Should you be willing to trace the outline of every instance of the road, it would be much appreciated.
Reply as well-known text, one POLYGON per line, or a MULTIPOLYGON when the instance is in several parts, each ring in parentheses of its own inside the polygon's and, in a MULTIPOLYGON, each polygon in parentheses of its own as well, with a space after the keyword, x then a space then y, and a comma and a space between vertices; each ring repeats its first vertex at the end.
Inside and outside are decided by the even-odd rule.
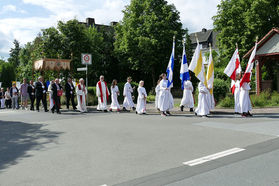
POLYGON ((252 118, 242 118, 229 114, 219 114, 213 115, 208 118, 200 118, 188 113, 165 117, 153 113, 145 116, 141 116, 134 113, 100 113, 94 112, 83 114, 75 112, 64 111, 61 115, 40 112, 0 110, 0 185, 7 186, 19 185, 24 186, 56 186, 119 185, 146 185, 150 186, 163 185, 177 186, 188 185, 246 185, 279 185, 279 119, 279 113, 258 113, 252 118), (194 159, 195 165, 186 164, 194 159))

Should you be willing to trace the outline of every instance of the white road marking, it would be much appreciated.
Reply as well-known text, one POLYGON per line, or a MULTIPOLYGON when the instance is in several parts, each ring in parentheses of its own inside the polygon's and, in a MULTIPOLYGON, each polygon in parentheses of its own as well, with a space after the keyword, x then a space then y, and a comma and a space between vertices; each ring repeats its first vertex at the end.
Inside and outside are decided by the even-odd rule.
POLYGON ((185 165, 193 166, 197 165, 210 161, 226 156, 240 152, 245 150, 246 149, 238 148, 234 148, 224 151, 218 153, 203 157, 193 160, 186 162, 182 163, 185 165))
POLYGON ((109 186, 106 184, 102 184, 104 185, 99 185, 102 186, 109 186))

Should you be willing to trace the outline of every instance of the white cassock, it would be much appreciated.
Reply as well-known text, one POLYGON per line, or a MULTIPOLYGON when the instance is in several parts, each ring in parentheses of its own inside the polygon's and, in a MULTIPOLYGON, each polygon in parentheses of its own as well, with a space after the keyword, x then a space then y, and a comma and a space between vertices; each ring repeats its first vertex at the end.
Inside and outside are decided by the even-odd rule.
POLYGON ((136 110, 138 114, 146 113, 146 99, 147 95, 146 90, 144 87, 138 87, 138 94, 137 103, 136 110))
POLYGON ((81 112, 87 112, 86 101, 87 90, 85 86, 86 85, 79 84, 81 85, 77 85, 76 87, 77 101, 78 102, 77 109, 81 112))
POLYGON ((209 92, 205 85, 201 82, 200 82, 198 86, 199 93, 198 100, 198 106, 195 111, 196 114, 201 116, 208 115, 210 112, 210 107, 208 99, 208 94, 209 92))
POLYGON ((1 101, 0 105, 1 103, 1 109, 5 108, 5 96, 4 98, 5 93, 3 91, 2 93, 2 97, 0 101, 1 101))
POLYGON ((102 98, 101 97, 101 93, 99 85, 99 83, 97 83, 96 88, 96 92, 98 99, 98 103, 97 110, 103 110, 101 111, 107 110, 107 97, 106 90, 108 93, 108 95, 110 95, 109 91, 105 83, 103 82, 101 82, 102 98), (103 102, 102 100, 103 98, 103 102))
POLYGON ((235 84, 234 98, 235 106, 235 112, 237 113, 241 113, 240 100, 240 82, 238 79, 235 84))
POLYGON ((129 110, 134 107, 134 103, 132 97, 133 88, 132 88, 130 83, 128 82, 127 82, 124 87, 123 94, 123 96, 125 96, 123 104, 123 108, 124 107, 128 110, 129 110))
POLYGON ((191 81, 187 80, 188 81, 184 81, 184 87, 183 94, 183 98, 182 98, 180 106, 183 106, 187 108, 193 108, 194 106, 193 91, 193 87, 191 81))
POLYGON ((247 113, 247 112, 252 110, 252 107, 249 95, 249 90, 251 89, 250 85, 246 82, 245 81, 240 89, 240 94, 239 98, 240 102, 240 113, 247 113))
POLYGON ((112 100, 110 108, 113 109, 120 109, 120 105, 119 105, 117 97, 118 97, 119 91, 118 86, 116 85, 113 87, 111 87, 111 100, 112 100))
POLYGON ((172 95, 170 91, 170 89, 167 89, 168 81, 163 79, 164 80, 161 80, 159 84, 160 88, 160 90, 158 100, 158 108, 163 112, 168 111, 174 107, 174 103, 172 95))
POLYGON ((52 109, 53 108, 55 104, 54 105, 54 100, 52 98, 53 93, 51 89, 52 88, 52 84, 49 84, 48 89, 49 95, 50 109, 52 109))
POLYGON ((155 108, 158 109, 158 103, 160 88, 160 84, 158 84, 155 89, 156 96, 155 99, 155 108))

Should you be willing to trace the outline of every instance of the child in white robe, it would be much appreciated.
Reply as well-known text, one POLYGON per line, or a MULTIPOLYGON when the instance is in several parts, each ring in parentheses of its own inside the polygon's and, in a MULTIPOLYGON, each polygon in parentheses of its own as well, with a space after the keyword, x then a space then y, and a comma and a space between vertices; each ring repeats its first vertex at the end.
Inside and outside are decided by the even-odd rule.
POLYGON ((205 86, 203 82, 200 82, 198 86, 199 93, 198 100, 198 106, 195 111, 195 114, 199 116, 207 117, 207 116, 210 112, 210 107, 208 99, 208 95, 209 91, 206 86, 205 86))
POLYGON ((128 111, 132 108, 134 110, 135 110, 135 106, 133 101, 132 94, 134 90, 134 88, 132 88, 131 83, 132 79, 133 78, 129 77, 128 76, 127 81, 124 87, 123 94, 124 98, 123 107, 123 111, 128 111))
POLYGON ((240 100, 240 85, 239 74, 237 74, 237 79, 234 86, 235 86, 234 94, 235 110, 235 114, 239 114, 241 113, 240 100))
POLYGON ((5 93, 4 88, 1 88, 0 97, 1 103, 1 107, 0 108, 3 109, 5 108, 5 93))
POLYGON ((80 112, 85 113, 83 112, 87 112, 86 101, 87 91, 86 87, 84 83, 84 80, 82 78, 79 80, 79 84, 76 87, 77 101, 78 103, 77 108, 80 112))
POLYGON ((120 106, 118 102, 118 99, 117 98, 119 94, 119 90, 117 84, 117 80, 114 79, 112 82, 111 89, 111 97, 112 103, 111 101, 110 111, 115 110, 117 110, 119 113, 120 109, 120 106))
POLYGON ((107 84, 104 80, 104 76, 101 75, 100 77, 100 81, 97 83, 96 88, 96 94, 98 98, 98 104, 97 109, 98 111, 102 111, 107 112, 107 102, 110 94, 108 88, 107 89, 107 84))
POLYGON ((54 80, 52 80, 49 85, 48 87, 49 97, 50 107, 50 111, 54 106, 55 104, 53 98, 53 93, 51 89, 52 87, 53 82, 54 84, 54 80))
POLYGON ((139 114, 146 114, 146 102, 147 94, 145 88, 143 87, 144 85, 144 81, 140 81, 139 83, 138 92, 137 104, 136 109, 136 113, 139 114))
POLYGON ((250 114, 250 112, 252 109, 251 101, 250 98, 249 94, 249 90, 251 90, 251 89, 250 85, 246 82, 244 82, 241 87, 240 92, 239 101, 240 99, 240 113, 241 113, 243 117, 252 116, 252 114, 250 114))
POLYGON ((186 80, 188 81, 184 81, 184 84, 183 97, 181 101, 180 108, 182 112, 184 107, 189 108, 190 108, 190 112, 193 112, 194 105, 193 92, 193 88, 192 84, 190 80, 186 80))
POLYGON ((169 88, 168 87, 168 80, 166 78, 166 74, 162 73, 164 74, 161 74, 162 80, 160 82, 160 90, 158 100, 158 107, 160 110, 161 111, 161 115, 164 116, 171 115, 169 111, 174 107, 172 94, 171 93, 169 88))
POLYGON ((162 78, 160 75, 159 78, 157 82, 157 86, 155 88, 155 95, 156 93, 155 100, 155 107, 159 112, 160 110, 158 104, 159 95, 160 91, 160 82, 162 79, 162 78))

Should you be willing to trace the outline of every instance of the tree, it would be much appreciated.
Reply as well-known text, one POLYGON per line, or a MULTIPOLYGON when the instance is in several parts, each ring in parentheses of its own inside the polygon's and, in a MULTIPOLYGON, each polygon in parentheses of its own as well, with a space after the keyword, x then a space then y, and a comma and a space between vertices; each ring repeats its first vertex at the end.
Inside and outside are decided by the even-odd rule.
POLYGON ((229 60, 235 49, 235 43, 238 43, 240 56, 242 56, 249 50, 254 46, 256 36, 260 36, 258 37, 261 38, 273 27, 278 27, 279 23, 279 0, 222 0, 218 6, 218 10, 217 15, 213 17, 214 23, 214 29, 219 32, 218 37, 218 46, 220 50, 220 58, 223 62, 223 66, 225 66, 229 60))
POLYGON ((13 65, 13 64, 6 62, 2 60, 0 60, 0 82, 2 82, 2 87, 10 87, 13 80, 14 81, 15 79, 15 71, 13 65))
MULTIPOLYGON (((166 71, 167 66, 171 52, 173 36, 176 36, 177 45, 176 49, 181 49, 182 47, 182 37, 186 32, 182 29, 182 25, 179 14, 174 5, 170 5, 164 0, 131 0, 130 5, 123 10, 124 16, 122 21, 116 26, 115 35, 116 40, 114 44, 116 53, 118 54, 122 64, 128 68, 139 72, 138 76, 136 80, 145 79, 147 85, 151 86, 156 84, 156 81, 159 74, 166 71)), ((177 62, 175 67, 179 74, 179 66, 177 62)), ((190 46, 186 47, 190 49, 190 46)), ((176 50, 181 51, 183 50, 176 50)))
POLYGON ((21 50, 19 42, 16 40, 14 40, 13 45, 14 43, 14 48, 11 48, 10 53, 10 57, 8 58, 8 62, 10 62, 14 67, 15 69, 19 64, 19 58, 20 48, 21 50))

